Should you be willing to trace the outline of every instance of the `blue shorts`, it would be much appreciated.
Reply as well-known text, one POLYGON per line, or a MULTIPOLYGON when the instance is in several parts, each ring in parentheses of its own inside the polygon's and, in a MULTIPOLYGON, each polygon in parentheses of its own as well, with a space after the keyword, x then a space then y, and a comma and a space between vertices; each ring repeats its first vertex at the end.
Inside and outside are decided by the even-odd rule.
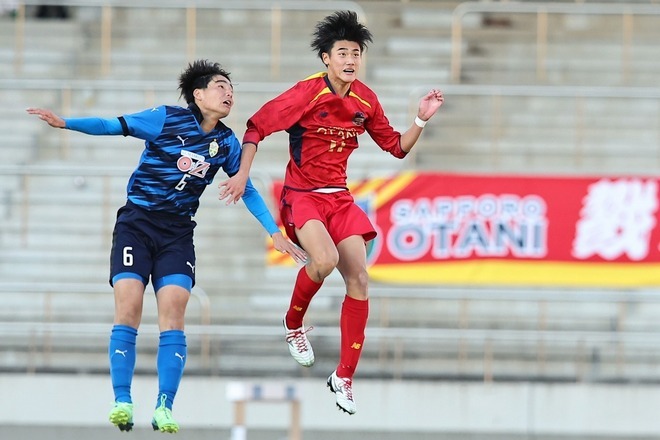
POLYGON ((145 210, 129 202, 118 210, 113 235, 111 254, 110 284, 121 278, 139 278, 146 286, 151 278, 155 291, 166 284, 176 284, 191 289, 195 282, 195 252, 192 233, 197 223, 188 216, 182 216, 145 210))

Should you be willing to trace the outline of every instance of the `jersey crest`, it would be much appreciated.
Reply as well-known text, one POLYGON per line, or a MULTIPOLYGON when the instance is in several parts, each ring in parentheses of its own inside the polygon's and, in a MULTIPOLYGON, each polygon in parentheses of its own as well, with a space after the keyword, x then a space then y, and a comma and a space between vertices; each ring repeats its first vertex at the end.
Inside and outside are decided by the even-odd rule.
POLYGON ((219 150, 219 146, 216 140, 213 140, 209 145, 209 153, 210 157, 212 157, 216 156, 219 150))

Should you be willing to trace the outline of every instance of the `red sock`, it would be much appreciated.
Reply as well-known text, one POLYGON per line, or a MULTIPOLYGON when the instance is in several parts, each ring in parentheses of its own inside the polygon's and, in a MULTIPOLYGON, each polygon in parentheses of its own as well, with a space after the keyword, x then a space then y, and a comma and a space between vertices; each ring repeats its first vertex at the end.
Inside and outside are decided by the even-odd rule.
POLYGON ((337 376, 345 378, 352 378, 355 372, 362 350, 365 337, 364 333, 367 322, 369 310, 369 305, 368 300, 358 300, 346 295, 342 307, 340 321, 341 335, 340 362, 337 368, 337 376))
POLYGON ((290 329, 296 329, 301 327, 303 323, 303 318, 313 297, 318 291, 323 283, 318 283, 312 280, 307 273, 305 265, 299 271, 294 288, 289 308, 286 314, 286 326, 290 329))

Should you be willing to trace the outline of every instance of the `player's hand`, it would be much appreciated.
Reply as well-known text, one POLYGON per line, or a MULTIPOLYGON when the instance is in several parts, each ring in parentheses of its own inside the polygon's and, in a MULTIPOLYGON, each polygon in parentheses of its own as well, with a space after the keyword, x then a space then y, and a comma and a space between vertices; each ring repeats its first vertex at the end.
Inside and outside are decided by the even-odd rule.
POLYGON ((280 232, 276 232, 276 233, 272 235, 273 244, 275 249, 282 253, 287 254, 297 263, 305 263, 307 259, 307 255, 305 251, 300 248, 287 238, 280 232))
POLYGON ((65 121, 60 117, 55 114, 51 111, 46 109, 36 108, 27 108, 26 110, 29 114, 33 114, 38 116, 42 120, 46 122, 51 126, 57 128, 65 128, 65 121))
POLYGON ((440 108, 444 101, 444 97, 442 91, 436 89, 432 89, 420 100, 418 112, 418 117, 425 121, 429 120, 436 112, 440 108))
POLYGON ((232 203, 236 204, 240 199, 244 193, 247 181, 247 177, 240 174, 236 174, 230 178, 220 183, 218 186, 220 190, 219 200, 226 200, 226 206, 232 203))

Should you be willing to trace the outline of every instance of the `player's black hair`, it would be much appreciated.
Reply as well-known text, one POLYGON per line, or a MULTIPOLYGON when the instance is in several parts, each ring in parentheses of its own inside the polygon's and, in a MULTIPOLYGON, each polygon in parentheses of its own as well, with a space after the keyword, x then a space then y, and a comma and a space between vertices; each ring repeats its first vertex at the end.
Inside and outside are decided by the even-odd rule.
POLYGON ((366 27, 358 21, 358 16, 356 12, 347 10, 345 11, 338 11, 326 17, 321 21, 316 24, 315 30, 311 44, 312 49, 316 51, 318 56, 322 59, 322 53, 330 53, 335 42, 345 40, 357 43, 363 53, 366 50, 368 42, 372 42, 372 34, 366 27))
POLYGON ((188 104, 194 103, 194 98, 193 93, 196 88, 205 89, 213 77, 217 75, 222 75, 231 82, 230 73, 223 69, 219 63, 208 61, 210 60, 197 60, 188 64, 188 66, 181 74, 179 78, 179 88, 181 92, 180 96, 184 98, 188 104))

